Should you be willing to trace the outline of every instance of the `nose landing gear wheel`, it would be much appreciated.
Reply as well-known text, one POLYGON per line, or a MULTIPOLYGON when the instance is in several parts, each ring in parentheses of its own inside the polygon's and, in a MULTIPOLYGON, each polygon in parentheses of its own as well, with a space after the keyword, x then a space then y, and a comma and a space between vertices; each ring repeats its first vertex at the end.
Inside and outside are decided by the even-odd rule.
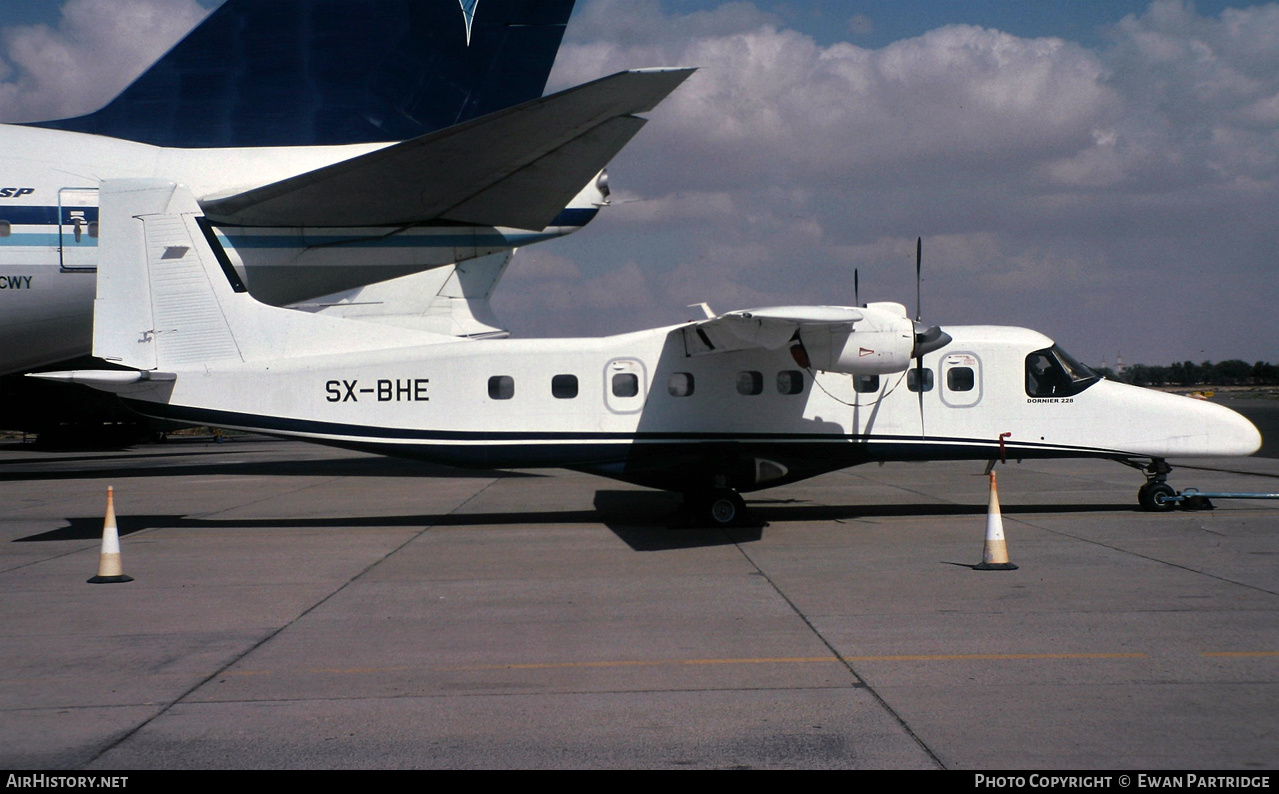
POLYGON ((1164 482, 1146 484, 1140 488, 1138 494, 1138 501, 1143 509, 1154 512, 1165 512, 1172 511, 1177 503, 1171 499, 1177 495, 1175 490, 1164 482))

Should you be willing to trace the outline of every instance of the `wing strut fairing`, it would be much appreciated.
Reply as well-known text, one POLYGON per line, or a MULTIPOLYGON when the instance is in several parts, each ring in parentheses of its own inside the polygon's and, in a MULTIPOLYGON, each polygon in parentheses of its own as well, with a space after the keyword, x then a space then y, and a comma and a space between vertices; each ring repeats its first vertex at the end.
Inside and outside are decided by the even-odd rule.
POLYGON ((233 196, 202 201, 202 207, 211 221, 218 224, 278 227, 404 226, 436 220, 525 229, 544 229, 646 122, 632 114, 649 111, 689 76, 693 69, 659 69, 623 72, 355 158, 233 196))

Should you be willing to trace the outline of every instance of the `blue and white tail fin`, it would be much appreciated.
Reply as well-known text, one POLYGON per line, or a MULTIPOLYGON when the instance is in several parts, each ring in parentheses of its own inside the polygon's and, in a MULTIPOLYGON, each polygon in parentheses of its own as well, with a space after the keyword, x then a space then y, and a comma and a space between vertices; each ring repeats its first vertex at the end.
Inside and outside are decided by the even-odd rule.
POLYGON ((195 198, 187 188, 161 180, 106 180, 102 182, 100 258, 94 322, 93 355, 112 363, 144 371, 181 372, 300 357, 428 344, 456 340, 427 332, 371 325, 277 308, 260 303, 247 293, 207 223, 195 198))
POLYGON ((97 112, 76 118, 32 123, 36 126, 114 137, 166 147, 195 148, 332 145, 406 140, 542 96, 574 2, 570 0, 330 0, 228 0, 118 96, 97 112))

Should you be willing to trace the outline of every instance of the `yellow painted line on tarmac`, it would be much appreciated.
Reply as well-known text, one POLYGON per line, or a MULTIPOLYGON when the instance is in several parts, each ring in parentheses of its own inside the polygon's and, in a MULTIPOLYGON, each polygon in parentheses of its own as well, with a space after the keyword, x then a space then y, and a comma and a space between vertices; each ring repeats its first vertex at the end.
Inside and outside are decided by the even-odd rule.
POLYGON ((509 670, 640 667, 757 664, 789 664, 840 663, 840 659, 836 657, 780 657, 774 658, 693 659, 681 660, 630 660, 587 662, 537 663, 529 664, 500 664, 445 668, 452 671, 509 670))
MULTIPOLYGON (((784 665, 898 662, 1033 661, 1139 660, 1151 658, 1150 654, 1137 652, 1119 653, 1047 653, 868 655, 841 657, 771 657, 631 660, 494 664, 436 667, 406 666, 384 667, 318 668, 295 671, 301 673, 343 675, 378 674, 421 671, 450 672, 640 668, 648 667, 754 665, 769 664, 784 665)), ((1200 657, 1217 658, 1279 658, 1279 651, 1231 651, 1227 652, 1202 652, 1200 657)), ((270 670, 241 670, 226 672, 225 676, 257 676, 275 674, 270 670)))
MULTIPOLYGON (((705 666, 728 665, 913 662, 968 661, 1044 661, 1149 659, 1151 655, 1144 653, 1036 653, 1032 654, 941 654, 798 657, 783 657, 631 660, 478 665, 441 667, 413 666, 331 668, 312 668, 303 670, 281 671, 263 669, 226 671, 219 675, 227 677, 271 676, 281 672, 330 675, 370 675, 410 672, 468 672, 512 670, 596 669, 677 666, 705 666)), ((1202 658, 1279 658, 1279 651, 1223 651, 1199 653, 1202 658)), ((61 678, 0 678, 0 685, 60 682, 61 678)))
POLYGON ((1149 654, 1141 653, 1080 653, 1076 654, 965 654, 943 655, 908 655, 844 657, 845 661, 852 662, 917 661, 998 661, 1021 660, 1093 660, 1116 659, 1138 659, 1149 658, 1149 654))

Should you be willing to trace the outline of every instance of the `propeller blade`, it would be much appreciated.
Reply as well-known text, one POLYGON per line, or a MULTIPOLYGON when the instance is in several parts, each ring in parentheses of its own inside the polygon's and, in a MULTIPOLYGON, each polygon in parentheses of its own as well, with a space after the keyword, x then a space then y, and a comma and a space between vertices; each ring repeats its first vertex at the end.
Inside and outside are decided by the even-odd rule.
MULTIPOLYGON (((921 438, 926 438, 926 431, 924 411, 924 386, 923 353, 921 349, 919 337, 917 332, 915 343, 915 372, 921 427, 921 438)), ((916 285, 917 289, 916 312, 916 323, 919 323, 922 317, 922 237, 917 237, 916 258, 916 285)))
POLYGON ((854 276, 855 304, 855 306, 861 306, 859 298, 859 271, 855 267, 854 276))
POLYGON ((926 438, 926 431, 924 417, 924 374, 922 356, 916 358, 916 362, 915 373, 921 423, 921 438, 926 438))
POLYGON ((922 280, 922 237, 917 237, 916 265, 917 296, 916 309, 916 322, 920 321, 922 317, 921 284, 922 280))

